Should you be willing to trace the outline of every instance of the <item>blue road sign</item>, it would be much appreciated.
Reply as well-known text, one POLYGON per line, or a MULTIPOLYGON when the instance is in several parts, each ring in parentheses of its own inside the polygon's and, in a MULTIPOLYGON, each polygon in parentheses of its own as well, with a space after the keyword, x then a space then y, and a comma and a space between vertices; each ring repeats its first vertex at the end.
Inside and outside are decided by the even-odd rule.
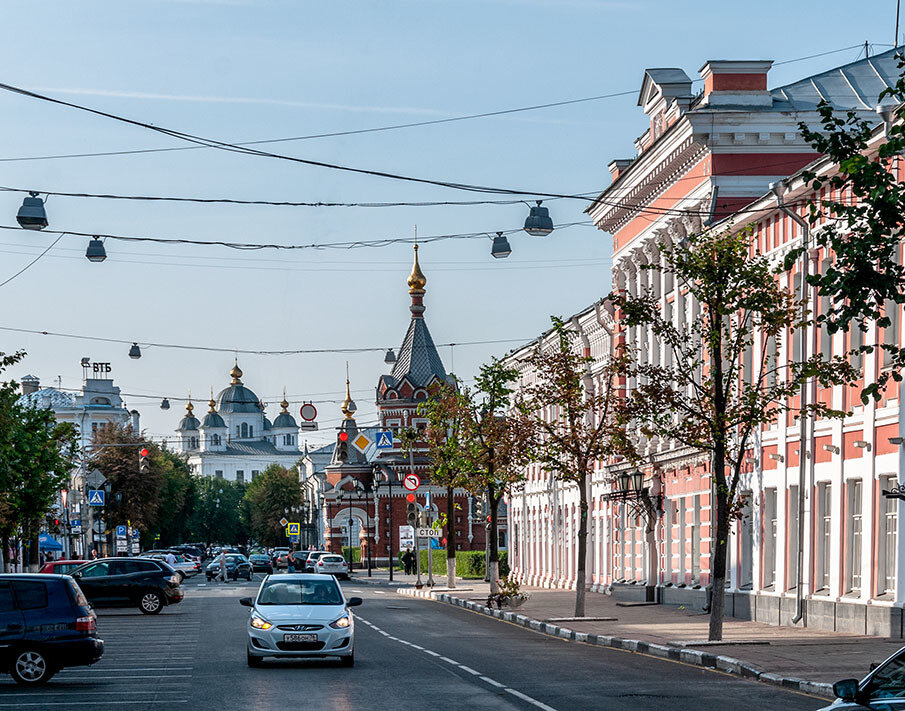
POLYGON ((116 537, 126 537, 127 533, 127 527, 124 525, 117 525, 116 528, 116 537))
POLYGON ((393 449, 393 435, 392 431, 388 430, 386 431, 378 431, 376 435, 376 447, 379 449, 393 449))
POLYGON ((300 539, 300 536, 296 535, 291 535, 289 540, 293 543, 298 543, 300 539))
POLYGON ((287 524, 287 533, 290 537, 294 536, 298 536, 300 531, 300 524, 297 522, 292 522, 287 524))
POLYGON ((132 539, 137 541, 139 539, 139 535, 140 535, 138 530, 133 530, 132 533, 132 539))
POLYGON ((104 490, 101 489, 97 490, 89 490, 88 495, 88 501, 89 505, 94 506, 104 506, 105 502, 105 494, 104 490))
POLYGON ((77 527, 81 527, 81 519, 70 519, 69 524, 73 528, 77 527))

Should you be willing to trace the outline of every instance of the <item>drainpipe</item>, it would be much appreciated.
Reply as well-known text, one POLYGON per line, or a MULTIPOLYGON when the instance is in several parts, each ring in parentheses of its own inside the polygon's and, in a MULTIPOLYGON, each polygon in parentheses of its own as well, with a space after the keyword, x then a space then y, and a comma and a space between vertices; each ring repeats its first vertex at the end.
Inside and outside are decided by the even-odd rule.
MULTIPOLYGON (((805 524, 804 520, 806 476, 806 453, 805 444, 807 436, 807 420, 804 409, 806 404, 807 387, 803 384, 800 393, 800 405, 799 481, 798 494, 798 533, 796 603, 796 614, 790 622, 797 625, 803 618, 803 579, 804 575, 803 566, 804 559, 803 555, 805 524)), ((807 320, 808 308, 808 289, 807 278, 809 270, 810 228, 808 222, 784 204, 783 196, 789 187, 783 180, 778 183, 770 183, 770 189, 777 202, 778 209, 801 227, 804 250, 800 269, 801 273, 800 296, 802 303, 802 321, 807 320)), ((802 328, 799 333, 800 353, 801 363, 807 359, 807 328, 802 328)))

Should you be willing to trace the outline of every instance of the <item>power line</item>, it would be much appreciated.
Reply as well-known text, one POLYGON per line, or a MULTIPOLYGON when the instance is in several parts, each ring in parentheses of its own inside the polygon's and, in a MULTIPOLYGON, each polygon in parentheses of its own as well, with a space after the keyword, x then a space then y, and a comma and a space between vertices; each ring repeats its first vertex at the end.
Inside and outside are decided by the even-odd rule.
POLYGON ((2 287, 9 283, 26 271, 50 251, 62 238, 66 233, 60 233, 56 240, 24 267, 1 283, 0 282, 0 287, 2 287))

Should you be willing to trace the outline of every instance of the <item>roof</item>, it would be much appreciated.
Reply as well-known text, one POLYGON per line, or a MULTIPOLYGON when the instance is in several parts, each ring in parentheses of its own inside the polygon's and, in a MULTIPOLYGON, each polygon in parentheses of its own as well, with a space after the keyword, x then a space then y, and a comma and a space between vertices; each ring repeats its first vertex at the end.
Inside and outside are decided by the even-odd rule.
POLYGON ((398 353, 396 362, 390 375, 384 377, 389 384, 394 385, 406 377, 415 387, 426 387, 435 377, 441 381, 446 381, 446 371, 425 321, 421 316, 414 316, 411 320, 410 325, 398 353))
POLYGON ((294 455, 299 459, 301 456, 301 452, 291 451, 282 451, 278 449, 271 442, 264 440, 246 442, 237 442, 231 441, 227 443, 225 452, 219 452, 215 454, 218 456, 225 455, 242 456, 246 456, 251 455, 258 456, 267 455, 265 456, 285 457, 288 455, 294 455))
POLYGON ((202 420, 201 427, 206 428, 226 428, 226 425, 222 417, 216 412, 208 412, 202 420))
POLYGON ((298 425, 291 414, 287 412, 281 412, 275 419, 272 426, 275 428, 289 428, 298 429, 298 425))
MULTIPOLYGON (((874 111, 880 94, 883 90, 895 84, 900 74, 895 56, 899 49, 891 49, 886 52, 853 62, 772 90, 773 110, 784 111, 814 111, 821 100, 825 100, 836 109, 857 109, 874 111)), ((886 98, 883 103, 895 103, 892 98, 886 98)))
POLYGON ((217 397, 218 405, 217 409, 221 413, 257 413, 261 411, 258 396, 252 391, 240 383, 233 384, 221 391, 217 397))
POLYGON ((41 408, 49 407, 54 410, 58 409, 71 408, 76 407, 76 396, 72 393, 63 392, 53 388, 43 388, 33 392, 19 397, 18 402, 23 405, 41 408))
POLYGON ((199 429, 200 423, 198 419, 192 415, 186 415, 181 421, 176 431, 193 431, 199 429))

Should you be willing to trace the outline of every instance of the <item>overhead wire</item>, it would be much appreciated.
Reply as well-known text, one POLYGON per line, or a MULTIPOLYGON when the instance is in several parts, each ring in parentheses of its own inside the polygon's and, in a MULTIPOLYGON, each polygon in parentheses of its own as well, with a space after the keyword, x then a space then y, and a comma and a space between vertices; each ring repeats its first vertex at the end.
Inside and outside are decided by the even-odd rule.
POLYGON ((30 262, 17 272, 2 282, 0 282, 0 289, 15 279, 29 269, 50 251, 62 238, 66 233, 62 232, 53 242, 30 262))

